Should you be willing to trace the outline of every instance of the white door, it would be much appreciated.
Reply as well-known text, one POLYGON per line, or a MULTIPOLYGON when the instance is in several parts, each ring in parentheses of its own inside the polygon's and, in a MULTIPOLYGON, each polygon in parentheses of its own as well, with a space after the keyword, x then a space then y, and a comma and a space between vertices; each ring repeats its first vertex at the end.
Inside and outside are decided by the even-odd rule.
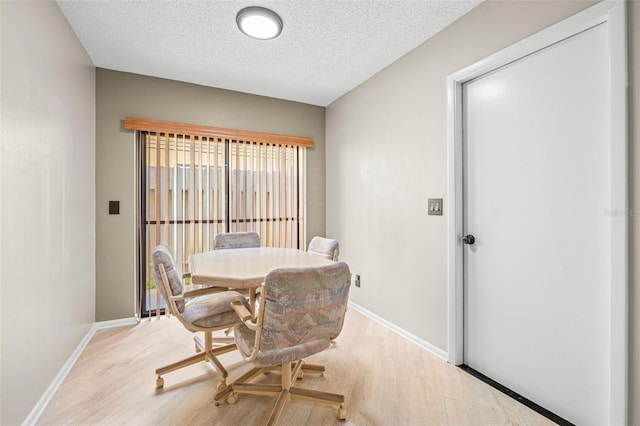
POLYGON ((609 424, 610 318, 610 198, 608 33, 605 25, 600 25, 463 84, 463 172, 464 232, 475 236, 476 243, 464 245, 464 363, 574 424, 609 424))

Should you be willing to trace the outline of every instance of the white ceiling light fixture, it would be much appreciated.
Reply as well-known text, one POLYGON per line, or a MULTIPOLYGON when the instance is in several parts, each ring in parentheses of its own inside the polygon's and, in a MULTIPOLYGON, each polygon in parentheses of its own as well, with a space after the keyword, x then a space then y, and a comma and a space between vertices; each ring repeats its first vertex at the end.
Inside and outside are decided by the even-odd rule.
POLYGON ((275 38, 281 33, 283 26, 282 18, 273 11, 262 7, 252 6, 243 9, 239 11, 236 17, 236 21, 239 28, 242 32, 248 36, 256 39, 267 40, 275 38))

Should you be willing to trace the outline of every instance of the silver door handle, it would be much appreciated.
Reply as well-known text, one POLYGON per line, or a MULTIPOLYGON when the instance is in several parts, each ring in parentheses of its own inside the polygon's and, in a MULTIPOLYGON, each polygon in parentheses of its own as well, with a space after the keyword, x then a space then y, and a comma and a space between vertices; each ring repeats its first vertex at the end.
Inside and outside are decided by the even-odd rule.
POLYGON ((467 234, 469 235, 465 235, 462 239, 463 244, 467 244, 471 245, 475 243, 475 237, 471 234, 467 234))

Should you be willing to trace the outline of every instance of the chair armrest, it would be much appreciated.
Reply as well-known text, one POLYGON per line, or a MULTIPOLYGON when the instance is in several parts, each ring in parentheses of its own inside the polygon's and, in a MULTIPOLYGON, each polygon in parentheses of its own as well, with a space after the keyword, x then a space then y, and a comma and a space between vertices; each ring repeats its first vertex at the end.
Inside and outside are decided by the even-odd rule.
POLYGON ((226 287, 225 288, 221 287, 203 287, 205 288, 196 289, 184 292, 182 296, 184 298, 192 298, 197 297, 203 295, 228 291, 226 287))
POLYGON ((184 294, 179 294, 181 295, 172 296, 174 295, 168 296, 168 301, 184 301, 184 294))
POLYGON ((256 330, 259 328, 253 320, 253 316, 251 312, 239 301, 235 301, 230 304, 234 310, 243 323, 251 330, 256 330))
MULTIPOLYGON (((258 306, 259 306, 262 294, 262 290, 264 283, 264 281, 260 287, 254 290, 255 292, 255 302, 258 302, 258 306)), ((252 306, 252 309, 257 309, 254 302, 254 306, 252 306)))
POLYGON ((238 316, 241 320, 241 321, 246 322, 247 320, 251 320, 253 317, 251 313, 241 302, 237 301, 233 301, 231 304, 232 307, 238 316))

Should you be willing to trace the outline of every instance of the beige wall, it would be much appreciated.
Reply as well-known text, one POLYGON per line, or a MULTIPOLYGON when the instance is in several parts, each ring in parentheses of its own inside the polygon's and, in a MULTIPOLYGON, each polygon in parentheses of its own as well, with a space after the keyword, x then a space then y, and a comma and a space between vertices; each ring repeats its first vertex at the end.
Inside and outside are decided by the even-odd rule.
POLYGON ((307 234, 308 240, 314 235, 325 235, 324 125, 324 108, 304 104, 167 80, 101 69, 97 69, 96 80, 97 111, 96 174, 96 321, 130 317, 134 314, 135 219, 134 204, 134 133, 123 128, 123 119, 128 116, 302 136, 314 138, 315 148, 307 150, 307 234), (108 200, 120 200, 120 215, 108 215, 108 200))
POLYGON ((94 322, 95 228, 95 69, 55 2, 1 2, 1 152, 0 156, 1 248, 0 252, 1 306, 1 375, 0 425, 19 424, 26 418, 94 322))
MULTIPOLYGON (((447 211, 443 217, 427 215, 427 198, 445 198, 446 206, 447 178, 447 76, 589 6, 595 2, 565 1, 486 1, 446 29, 329 106, 326 111, 327 217, 327 234, 341 241, 341 258, 349 263, 353 272, 361 274, 362 288, 352 288, 351 299, 372 312, 442 350, 447 351, 447 211)), ((640 307, 640 296, 637 285, 639 275, 636 246, 640 236, 635 215, 630 215, 631 228, 630 289, 631 332, 630 367, 630 404, 633 423, 640 424, 640 340, 636 337, 640 326, 640 315, 633 312, 640 307)), ((640 65, 637 53, 640 43, 640 2, 630 3, 629 24, 633 44, 630 48, 632 100, 637 106, 640 98, 640 65)), ((631 163, 632 211, 637 211, 640 187, 639 177, 633 166, 640 159, 640 108, 635 107, 632 120, 631 163)))

